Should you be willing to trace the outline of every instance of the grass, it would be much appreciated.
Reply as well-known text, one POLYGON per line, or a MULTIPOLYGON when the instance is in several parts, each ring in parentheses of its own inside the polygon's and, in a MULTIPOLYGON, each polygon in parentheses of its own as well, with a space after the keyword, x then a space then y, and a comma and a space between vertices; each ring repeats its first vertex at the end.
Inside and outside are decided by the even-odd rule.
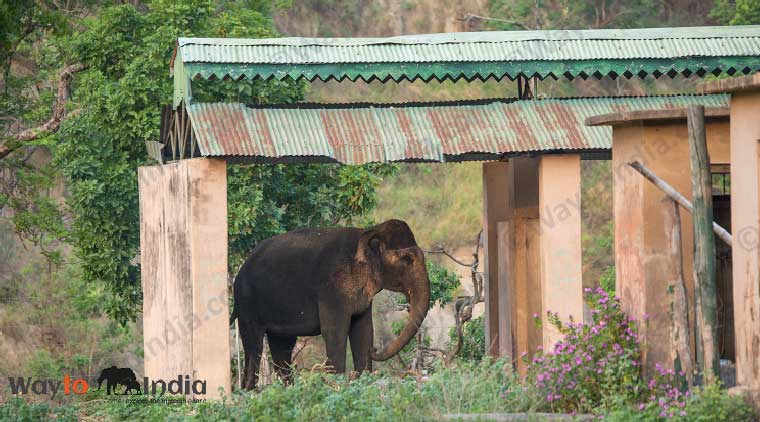
POLYGON ((479 363, 462 362, 452 368, 440 368, 424 380, 412 376, 400 377, 385 373, 366 374, 351 381, 344 375, 302 372, 297 375, 293 385, 289 387, 276 383, 257 393, 237 392, 221 401, 192 404, 138 404, 112 401, 100 394, 88 394, 83 401, 57 406, 29 403, 20 398, 13 398, 0 407, 0 421, 33 421, 51 418, 62 420, 188 420, 216 421, 239 420, 273 421, 384 421, 393 420, 416 421, 435 419, 444 413, 476 413, 501 412, 530 409, 524 395, 505 393, 510 385, 516 385, 516 377, 505 361, 486 361, 479 363))
MULTIPOLYGON (((442 414, 509 413, 531 413, 545 411, 533 388, 520 382, 507 362, 486 360, 479 362, 460 361, 450 368, 440 367, 427 377, 402 376, 377 372, 353 379, 340 375, 304 371, 297 373, 293 385, 289 387, 276 383, 258 392, 237 391, 221 400, 202 403, 139 403, 117 400, 104 395, 104 391, 87 393, 84 398, 61 405, 33 402, 21 397, 11 397, 0 405, 0 421, 28 422, 41 420, 80 421, 142 420, 149 421, 226 421, 249 420, 268 422, 309 421, 387 421, 392 420, 415 421, 439 420, 442 414)), ((687 421, 754 421, 756 417, 746 403, 715 386, 697 390, 693 398, 686 403, 687 417, 674 415, 674 419, 687 421)), ((664 421, 655 406, 640 410, 637 406, 622 404, 605 415, 605 420, 624 421, 664 421)))

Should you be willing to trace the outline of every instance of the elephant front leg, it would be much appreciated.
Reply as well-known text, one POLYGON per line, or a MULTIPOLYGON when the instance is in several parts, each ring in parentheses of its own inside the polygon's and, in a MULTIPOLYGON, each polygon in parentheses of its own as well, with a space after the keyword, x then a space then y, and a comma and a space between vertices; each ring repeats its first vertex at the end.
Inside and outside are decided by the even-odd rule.
POLYGON ((332 307, 320 306, 320 329, 325 342, 327 355, 327 363, 335 373, 345 373, 346 352, 348 332, 350 325, 350 316, 342 312, 336 312, 332 307))
POLYGON ((373 333, 372 310, 371 306, 364 313, 356 315, 352 318, 349 334, 354 366, 354 370, 358 372, 367 371, 372 371, 372 361, 370 357, 370 352, 374 341, 373 333))

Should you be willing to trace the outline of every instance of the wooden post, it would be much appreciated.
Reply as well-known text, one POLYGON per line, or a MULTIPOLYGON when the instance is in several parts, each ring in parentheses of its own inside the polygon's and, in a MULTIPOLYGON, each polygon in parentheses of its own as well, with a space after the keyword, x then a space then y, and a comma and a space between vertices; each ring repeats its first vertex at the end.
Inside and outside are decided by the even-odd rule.
POLYGON ((483 228, 484 250, 484 285, 486 315, 485 320, 485 336, 487 353, 495 357, 499 357, 499 321, 502 316, 502 312, 499 306, 501 294, 498 281, 499 269, 498 222, 508 220, 508 162, 488 162, 483 164, 483 228))
POLYGON ((712 226, 713 219, 710 162, 707 147, 704 120, 704 107, 700 105, 693 105, 688 108, 687 114, 692 178, 694 241, 695 248, 694 259, 694 275, 697 304, 697 320, 698 324, 697 341, 701 340, 704 361, 702 369, 707 381, 714 381, 719 373, 720 357, 717 348, 717 312, 715 262, 715 240, 712 226))
POLYGON ((205 387, 205 395, 192 392, 186 397, 197 398, 220 398, 220 390, 227 394, 231 393, 231 367, 227 281, 227 251, 226 162, 219 160, 196 158, 159 166, 139 167, 138 172, 140 216, 141 273, 143 294, 144 373, 150 380, 162 380, 167 383, 187 375, 191 381, 201 381, 205 387))
POLYGON ((523 376, 527 368, 522 356, 528 361, 536 350, 543 345, 543 332, 536 324, 533 316, 542 314, 542 301, 540 271, 539 244, 538 175, 539 157, 515 157, 509 159, 509 183, 510 193, 509 200, 512 207, 510 217, 510 234, 513 238, 509 245, 514 249, 509 256, 512 260, 509 274, 513 279, 508 283, 512 316, 512 324, 511 331, 513 335, 512 348, 517 370, 523 376))
POLYGON ((673 346, 675 350, 674 357, 674 367, 676 371, 681 370, 685 372, 689 389, 693 384, 693 361, 691 349, 690 328, 688 314, 688 304, 687 291, 684 278, 682 244, 681 222, 679 205, 674 199, 666 199, 670 206, 665 209, 670 210, 669 214, 672 230, 671 243, 669 252, 673 260, 677 262, 676 278, 670 286, 671 308, 673 327, 671 333, 673 346))
POLYGON ((513 305, 515 288, 513 258, 514 248, 513 244, 514 238, 513 221, 503 221, 498 223, 497 228, 497 239, 499 252, 498 261, 498 285, 499 295, 498 304, 499 310, 498 333, 498 351, 500 356, 509 356, 513 361, 516 357, 513 345, 513 305))

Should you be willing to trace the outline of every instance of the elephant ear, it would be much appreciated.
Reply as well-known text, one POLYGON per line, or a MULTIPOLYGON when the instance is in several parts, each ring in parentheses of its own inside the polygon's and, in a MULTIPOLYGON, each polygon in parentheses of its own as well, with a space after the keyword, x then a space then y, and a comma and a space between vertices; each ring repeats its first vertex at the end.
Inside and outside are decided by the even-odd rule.
POLYGON ((385 245, 379 232, 374 227, 363 231, 358 242, 355 260, 360 263, 374 263, 379 264, 379 258, 381 254, 385 252, 385 245))

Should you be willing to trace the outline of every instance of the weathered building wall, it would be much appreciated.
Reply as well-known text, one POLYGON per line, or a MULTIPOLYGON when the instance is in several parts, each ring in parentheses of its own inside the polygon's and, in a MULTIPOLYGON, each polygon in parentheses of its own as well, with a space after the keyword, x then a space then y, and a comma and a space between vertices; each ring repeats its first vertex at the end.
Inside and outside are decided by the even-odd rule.
MULTIPOLYGON (((648 322, 640 325, 642 340, 646 346, 643 351, 645 365, 651 370, 656 363, 672 365, 674 351, 671 338, 672 322, 668 286, 676 282, 680 268, 674 257, 672 206, 666 194, 626 164, 638 160, 691 201, 692 195, 687 125, 685 120, 667 123, 647 123, 639 121, 613 126, 613 170, 616 268, 617 272, 617 293, 622 299, 624 310, 641 322, 648 315, 648 322)), ((708 149, 712 164, 729 164, 729 123, 724 119, 720 121, 708 120, 706 127, 708 149)), ((693 299, 693 227, 690 212, 681 210, 681 243, 683 274, 689 299, 693 299)), ((694 323, 694 304, 692 300, 689 304, 690 324, 694 323)))

